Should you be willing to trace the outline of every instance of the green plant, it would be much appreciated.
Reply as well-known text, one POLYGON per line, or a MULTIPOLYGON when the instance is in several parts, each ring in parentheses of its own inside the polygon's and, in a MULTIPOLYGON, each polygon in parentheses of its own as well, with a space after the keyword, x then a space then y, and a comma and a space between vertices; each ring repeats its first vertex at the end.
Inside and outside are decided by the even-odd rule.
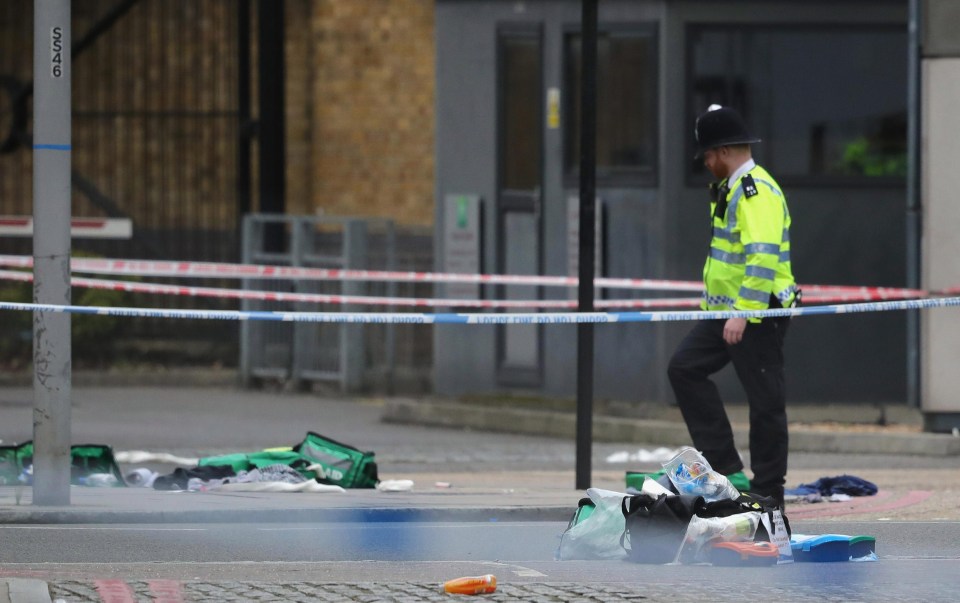
POLYGON ((905 152, 885 153, 872 144, 867 137, 863 136, 848 143, 844 149, 840 167, 841 174, 862 175, 873 177, 888 176, 896 176, 905 177, 907 169, 907 158, 905 152))
MULTIPOLYGON (((71 340, 74 358, 85 360, 103 360, 111 356, 113 349, 113 340, 121 330, 125 319, 121 317, 86 315, 77 314, 71 317, 71 340)), ((3 313, 0 323, 0 364, 13 369, 26 367, 31 360, 33 335, 32 313, 27 311, 8 311, 3 313)), ((130 294, 123 291, 87 288, 73 288, 72 292, 73 304, 84 306, 117 307, 130 305, 130 294)), ((33 287, 31 282, 12 282, 0 288, 0 301, 28 303, 33 301, 33 287)))

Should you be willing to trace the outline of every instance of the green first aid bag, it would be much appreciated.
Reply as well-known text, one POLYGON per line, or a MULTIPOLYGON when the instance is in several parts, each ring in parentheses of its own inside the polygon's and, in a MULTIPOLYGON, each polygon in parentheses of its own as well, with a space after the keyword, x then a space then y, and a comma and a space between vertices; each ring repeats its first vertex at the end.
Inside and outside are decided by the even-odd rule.
POLYGON ((374 488, 379 481, 377 467, 373 451, 362 451, 352 446, 335 441, 314 432, 308 432, 304 440, 292 449, 309 461, 314 468, 317 481, 341 486, 345 488, 374 488))
MULTIPOLYGON (((81 479, 93 474, 111 474, 117 479, 116 486, 121 487, 126 485, 122 474, 117 464, 111 447, 98 444, 81 444, 71 446, 71 483, 76 485, 81 483, 81 479)), ((32 465, 33 461, 34 448, 32 440, 16 446, 0 446, 0 485, 14 485, 22 483, 20 476, 26 468, 32 465)))
POLYGON ((290 448, 284 449, 274 449, 248 453, 236 453, 200 458, 197 466, 230 466, 235 472, 248 471, 257 468, 262 468, 272 465, 281 464, 289 466, 296 470, 308 478, 312 478, 313 474, 305 470, 310 463, 299 454, 290 448))
POLYGON ((374 453, 360 450, 352 446, 338 442, 314 432, 308 432, 304 440, 293 447, 276 448, 250 453, 238 453, 201 458, 198 464, 202 466, 209 465, 217 466, 230 465, 236 472, 265 467, 276 464, 283 464, 291 467, 309 479, 314 478, 320 483, 338 485, 344 488, 374 488, 379 483, 377 466, 374 460, 374 453))

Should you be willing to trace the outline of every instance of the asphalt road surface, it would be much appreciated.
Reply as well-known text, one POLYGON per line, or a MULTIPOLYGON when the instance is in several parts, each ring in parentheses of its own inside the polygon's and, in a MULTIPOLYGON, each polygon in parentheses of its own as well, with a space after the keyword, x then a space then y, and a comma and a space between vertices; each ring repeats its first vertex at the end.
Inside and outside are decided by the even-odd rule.
POLYGON ((794 524, 794 532, 876 535, 879 561, 855 563, 800 563, 763 568, 639 565, 623 561, 554 561, 554 553, 565 524, 555 522, 314 524, 66 525, 0 525, 0 575, 29 576, 47 581, 54 595, 67 602, 105 601, 328 600, 347 601, 444 600, 435 587, 444 580, 463 575, 496 574, 500 585, 494 600, 562 601, 683 600, 742 601, 747 592, 751 600, 954 601, 960 588, 960 522, 802 522, 794 524), (127 600, 110 589, 128 593, 127 600))
MULTIPOLYGON (((960 586, 960 476, 957 458, 805 453, 791 455, 788 486, 848 472, 879 483, 888 497, 869 502, 877 509, 839 515, 828 504, 787 506, 795 533, 867 534, 877 536, 879 562, 794 564, 765 568, 638 565, 621 561, 557 561, 553 558, 564 524, 556 522, 316 524, 0 525, 0 577, 34 578, 48 582, 53 598, 69 603, 105 602, 248 601, 452 601, 437 591, 437 583, 459 576, 494 573, 499 581, 498 591, 482 600, 543 602, 604 601, 956 601, 960 586)), ((382 406, 376 401, 319 399, 315 396, 199 389, 101 388, 74 392, 73 440, 109 444, 116 450, 146 450, 192 456, 254 450, 299 442, 308 428, 377 453, 382 479, 409 478, 427 487, 439 480, 462 486, 505 484, 532 487, 570 483, 570 511, 577 504, 572 477, 576 446, 568 440, 385 424, 379 421, 382 406)), ((0 435, 6 445, 32 436, 32 392, 26 388, 0 388, 0 435)), ((593 447, 594 486, 622 489, 624 470, 642 467, 606 462, 608 455, 644 447, 637 444, 602 443, 593 447)))

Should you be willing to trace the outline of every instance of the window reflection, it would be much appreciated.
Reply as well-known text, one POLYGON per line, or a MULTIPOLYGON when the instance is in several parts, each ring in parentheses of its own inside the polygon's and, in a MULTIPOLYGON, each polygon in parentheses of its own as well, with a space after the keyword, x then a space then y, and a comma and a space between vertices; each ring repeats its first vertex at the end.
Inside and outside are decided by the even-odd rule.
MULTIPOLYGON (((903 29, 886 27, 822 29, 817 27, 725 26, 693 26, 690 33, 691 96, 688 121, 711 103, 729 104, 742 112, 751 129, 765 141, 754 149, 757 158, 781 177, 816 176, 831 179, 853 179, 886 178, 899 181, 906 175, 906 81, 907 33, 903 29)), ((695 161, 694 172, 702 172, 704 167, 695 161)))
MULTIPOLYGON (((596 166, 598 179, 643 174, 652 175, 656 164, 656 114, 657 110, 656 43, 652 27, 598 33, 597 64, 597 115, 596 166)), ((579 166, 580 140, 581 41, 580 33, 566 35, 564 47, 566 75, 565 166, 567 174, 575 174, 579 166)))

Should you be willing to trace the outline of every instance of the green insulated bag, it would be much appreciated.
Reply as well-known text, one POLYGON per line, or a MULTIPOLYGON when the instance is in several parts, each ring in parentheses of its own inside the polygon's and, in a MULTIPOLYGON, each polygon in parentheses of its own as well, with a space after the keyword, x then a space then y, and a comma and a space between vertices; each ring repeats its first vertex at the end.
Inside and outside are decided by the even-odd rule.
MULTIPOLYGON (((125 486, 124 478, 116 462, 111 447, 98 444, 71 445, 71 483, 75 485, 81 484, 86 477, 92 474, 112 474, 116 479, 115 486, 121 487, 125 486)), ((0 485, 12 485, 24 483, 25 470, 33 464, 34 447, 31 440, 17 446, 0 446, 0 485)))
POLYGON ((379 483, 377 466, 374 460, 374 453, 370 451, 362 451, 352 446, 340 443, 313 432, 309 432, 304 440, 293 449, 303 457, 310 461, 317 480, 322 483, 338 485, 345 488, 374 488, 379 483))

